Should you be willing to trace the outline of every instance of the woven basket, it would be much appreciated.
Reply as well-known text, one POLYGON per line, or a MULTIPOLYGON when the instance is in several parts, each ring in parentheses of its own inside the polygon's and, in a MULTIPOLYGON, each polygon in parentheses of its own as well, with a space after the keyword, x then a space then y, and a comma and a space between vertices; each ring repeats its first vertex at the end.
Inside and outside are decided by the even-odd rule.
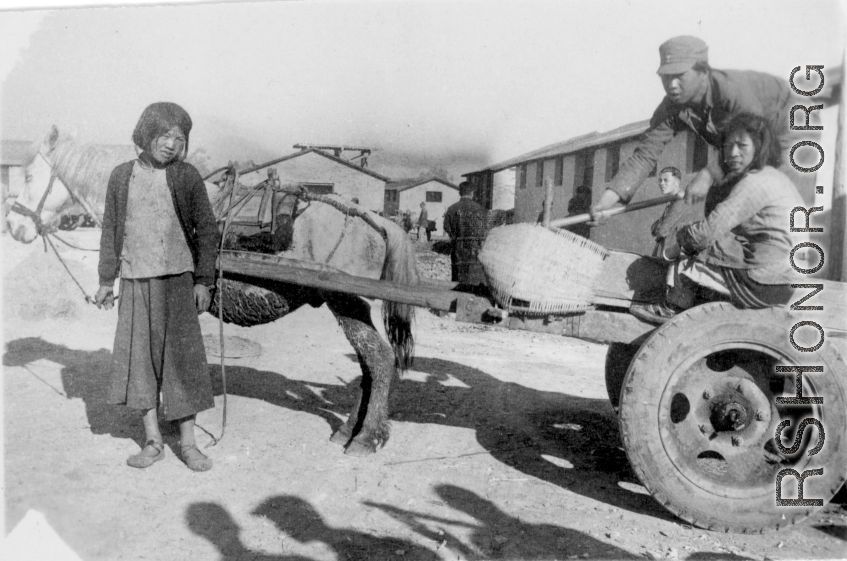
POLYGON ((602 263, 608 253, 603 247, 582 237, 565 230, 554 232, 540 225, 524 224, 514 224, 495 228, 490 231, 479 254, 479 258, 487 278, 489 288, 498 304, 511 311, 531 315, 543 315, 584 311, 592 308, 595 281, 602 268, 602 263))

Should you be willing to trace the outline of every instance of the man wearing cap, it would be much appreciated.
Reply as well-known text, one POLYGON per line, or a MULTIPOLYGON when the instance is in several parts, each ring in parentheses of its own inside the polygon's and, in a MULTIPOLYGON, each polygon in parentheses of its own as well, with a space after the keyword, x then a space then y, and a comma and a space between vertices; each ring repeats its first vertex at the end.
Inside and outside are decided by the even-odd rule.
POLYGON ((449 207, 444 216, 444 230, 450 238, 452 246, 451 255, 451 280, 469 285, 485 284, 485 278, 482 266, 477 258, 486 234, 486 222, 487 214, 484 208, 473 200, 475 192, 475 187, 470 181, 464 181, 459 186, 460 200, 449 207))
MULTIPOLYGON (((643 135, 632 156, 622 164, 618 173, 591 210, 592 214, 613 207, 619 202, 628 203, 642 182, 655 167, 661 153, 677 132, 691 130, 713 146, 718 147, 718 128, 728 117, 746 111, 770 120, 782 144, 783 160, 780 170, 787 173, 798 186, 797 175, 791 167, 787 155, 790 146, 788 141, 789 111, 794 102, 787 80, 757 71, 719 70, 711 68, 708 63, 708 47, 701 39, 690 36, 678 36, 670 39, 660 46, 660 66, 658 70, 666 95, 652 116, 649 128, 643 135)), ((690 202, 702 199, 711 185, 723 177, 718 165, 712 165, 699 171, 686 187, 686 200, 690 202)), ((814 197, 811 192, 801 194, 806 198, 814 197)))

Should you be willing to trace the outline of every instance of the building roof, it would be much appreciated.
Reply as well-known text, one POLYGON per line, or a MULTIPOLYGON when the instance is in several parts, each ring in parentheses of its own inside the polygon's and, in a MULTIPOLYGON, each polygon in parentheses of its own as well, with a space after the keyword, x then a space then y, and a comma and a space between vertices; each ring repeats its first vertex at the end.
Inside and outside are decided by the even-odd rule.
POLYGON ((2 140, 0 143, 0 165, 7 166, 19 166, 24 164, 32 155, 32 141, 12 140, 2 140))
POLYGON ((391 181, 386 185, 386 189, 392 190, 396 190, 398 193, 433 181, 438 182, 448 187, 458 191, 458 186, 455 185, 439 177, 431 176, 432 177, 422 178, 404 179, 391 181))
MULTIPOLYGON (((346 166, 350 168, 378 179, 387 183, 391 181, 390 178, 366 168, 359 166, 341 158, 336 157, 321 150, 314 148, 301 150, 271 161, 240 172, 241 174, 245 174, 254 172, 310 153, 314 153, 335 162, 346 166)), ((217 171, 222 171, 223 169, 217 171)))
POLYGON ((644 120, 619 127, 603 133, 593 132, 578 136, 567 140, 552 144, 543 147, 477 171, 467 173, 463 176, 473 175, 483 172, 490 172, 495 173, 529 161, 551 158, 573 153, 583 150, 613 143, 642 134, 649 128, 649 120, 644 120))

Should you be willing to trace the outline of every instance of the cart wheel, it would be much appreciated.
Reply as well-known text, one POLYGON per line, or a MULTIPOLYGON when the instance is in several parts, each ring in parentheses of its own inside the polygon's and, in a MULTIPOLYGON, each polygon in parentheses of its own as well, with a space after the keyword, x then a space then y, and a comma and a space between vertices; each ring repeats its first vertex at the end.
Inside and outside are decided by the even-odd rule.
MULTIPOLYGON (((635 356, 625 378, 619 420, 627 456, 643 484, 659 502, 676 515, 694 525, 713 530, 751 533, 777 529, 803 520, 832 498, 844 482, 847 469, 847 397, 844 382, 847 365, 833 344, 826 343, 814 353, 800 353, 789 343, 789 329, 799 320, 781 309, 740 310, 724 302, 704 305, 678 315, 653 333, 635 356), (803 484, 803 499, 823 499, 821 506, 776 506, 776 475, 787 468, 799 474, 822 467, 824 474, 807 476, 803 484), (794 397, 796 375, 775 373, 777 365, 821 365, 824 372, 803 374, 803 397, 823 396, 823 405, 777 405, 776 396, 794 397), (792 455, 778 451, 774 437, 778 424, 790 421, 780 437, 784 446, 791 449, 798 426, 806 418, 816 418, 824 428, 825 437, 813 424, 806 427, 799 448, 792 455), (823 437, 825 445, 813 456, 807 455, 823 437)), ((782 477, 781 498, 797 499, 798 482, 794 475, 782 477)), ((805 340, 803 328, 794 334, 798 344, 815 345, 818 336, 805 340)))
POLYGON ((612 407, 617 411, 619 406, 620 396, 622 385, 629 366, 640 346, 624 343, 611 343, 608 348, 605 363, 605 379, 607 392, 612 407))

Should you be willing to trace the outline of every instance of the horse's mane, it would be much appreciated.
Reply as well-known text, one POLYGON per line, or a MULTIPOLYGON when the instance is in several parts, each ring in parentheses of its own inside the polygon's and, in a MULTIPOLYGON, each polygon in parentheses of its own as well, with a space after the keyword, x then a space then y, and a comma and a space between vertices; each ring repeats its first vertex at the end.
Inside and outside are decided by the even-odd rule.
POLYGON ((116 147, 112 149, 88 144, 80 146, 70 134, 60 133, 55 142, 52 157, 57 175, 64 183, 76 193, 85 198, 97 209, 103 209, 108 181, 113 170, 118 164, 128 161, 134 157, 126 147, 116 147))

